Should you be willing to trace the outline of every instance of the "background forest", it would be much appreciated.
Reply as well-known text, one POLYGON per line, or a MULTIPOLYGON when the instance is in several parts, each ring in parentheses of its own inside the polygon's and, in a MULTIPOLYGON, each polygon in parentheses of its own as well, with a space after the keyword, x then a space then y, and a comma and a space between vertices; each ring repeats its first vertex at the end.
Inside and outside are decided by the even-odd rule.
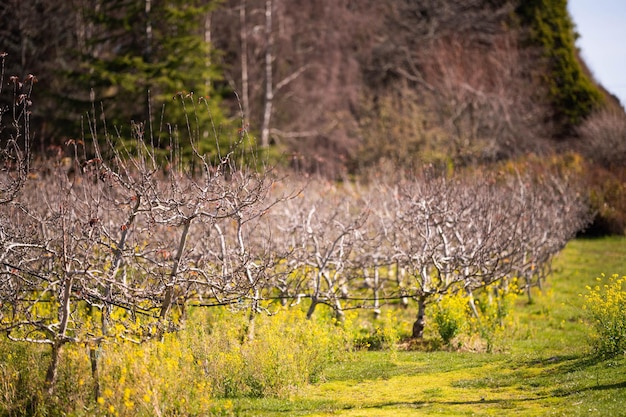
POLYGON ((626 223, 620 214, 626 206, 623 189, 626 121, 620 103, 593 80, 575 49, 576 30, 568 14, 565 0, 375 1, 226 0, 222 1, 134 0, 74 0, 70 1, 10 0, 0 5, 0 50, 7 54, 3 62, 6 74, 24 78, 31 74, 39 81, 32 95, 32 122, 33 149, 40 155, 57 155, 68 138, 79 138, 89 134, 85 121, 86 113, 97 111, 111 130, 128 139, 135 125, 152 129, 164 143, 171 132, 187 132, 186 112, 200 118, 202 152, 215 151, 214 128, 223 145, 232 139, 228 134, 239 127, 242 113, 245 127, 271 155, 280 155, 282 163, 302 172, 319 174, 332 179, 344 179, 385 161, 411 169, 429 164, 439 167, 458 167, 533 154, 574 151, 583 155, 592 184, 594 205, 600 214, 591 233, 622 233, 626 223), (180 99, 203 98, 201 111, 185 108, 180 99))

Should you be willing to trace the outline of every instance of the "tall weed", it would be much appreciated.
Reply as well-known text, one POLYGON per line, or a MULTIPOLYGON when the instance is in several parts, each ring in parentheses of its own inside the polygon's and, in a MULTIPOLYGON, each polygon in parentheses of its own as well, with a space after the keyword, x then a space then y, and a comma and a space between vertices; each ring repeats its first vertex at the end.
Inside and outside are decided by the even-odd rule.
POLYGON ((475 300, 475 304, 479 313, 479 317, 473 317, 470 322, 471 327, 473 332, 479 335, 486 344, 485 349, 488 352, 492 352, 497 349, 503 348, 502 344, 506 341, 510 331, 514 330, 514 318, 510 313, 516 299, 520 293, 515 279, 510 282, 505 281, 485 287, 478 295, 475 300))
POLYGON ((304 311, 293 309, 282 309, 271 315, 258 314, 255 321, 255 337, 250 341, 246 336, 248 313, 241 311, 192 309, 187 327, 178 332, 166 334, 161 340, 153 340, 140 344, 120 339, 102 344, 98 349, 98 397, 94 396, 96 382, 92 373, 88 345, 68 345, 63 349, 59 369, 59 381, 53 398, 45 398, 44 391, 45 361, 40 358, 49 351, 45 346, 18 344, 0 339, 0 415, 97 415, 122 416, 233 415, 232 402, 215 399, 241 397, 288 397, 305 384, 321 380, 326 365, 346 358, 351 345, 346 331, 327 318, 307 320, 304 311))
POLYGON ((43 408, 44 398, 44 377, 46 369, 45 359, 42 360, 49 348, 45 346, 35 346, 25 343, 8 342, 5 338, 0 338, 0 416, 40 415, 43 408))
POLYGON ((353 314, 347 314, 344 326, 352 335, 353 344, 356 349, 379 350, 394 350, 397 346, 397 342, 400 340, 402 331, 398 316, 398 311, 394 309, 385 309, 383 314, 373 321, 365 318, 354 311, 353 314))
POLYGON ((460 293, 448 294, 444 295, 434 308, 432 313, 434 322, 436 326, 437 330, 445 345, 450 346, 453 339, 467 328, 469 315, 468 301, 467 297, 460 293))
POLYGON ((619 277, 617 273, 608 278, 603 274, 595 280, 599 283, 593 287, 586 286, 587 292, 584 296, 584 303, 583 307, 587 313, 594 331, 590 337, 590 342, 598 355, 604 357, 612 357, 626 354, 626 276, 619 277))
POLYGON ((519 293, 515 279, 510 282, 508 280, 487 286, 473 293, 471 297, 467 293, 460 292, 444 294, 438 302, 429 307, 427 311, 428 315, 433 322, 440 338, 446 346, 456 348, 491 352, 499 349, 515 326, 510 312, 519 293))

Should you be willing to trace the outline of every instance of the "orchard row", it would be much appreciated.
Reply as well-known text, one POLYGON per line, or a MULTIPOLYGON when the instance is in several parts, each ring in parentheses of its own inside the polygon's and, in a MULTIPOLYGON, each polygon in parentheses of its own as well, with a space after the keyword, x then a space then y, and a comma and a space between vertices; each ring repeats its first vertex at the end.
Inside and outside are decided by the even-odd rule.
POLYGON ((413 337, 423 336, 425 306, 444 294, 465 291, 471 300, 473 291, 491 284, 506 286, 509 278, 519 277, 527 288, 540 283, 552 257, 585 225, 588 210, 577 182, 555 170, 501 170, 495 173, 476 172, 459 175, 436 175, 430 171, 414 175, 376 171, 363 183, 337 184, 321 180, 297 181, 290 177, 278 178, 272 170, 250 170, 237 163, 248 138, 242 133, 234 147, 213 159, 194 151, 192 160, 179 158, 173 143, 169 155, 155 148, 139 131, 131 146, 105 139, 102 149, 97 140, 87 148, 80 140, 66 143, 70 155, 36 165, 16 140, 10 140, 3 150, 2 191, 0 205, 0 328, 11 340, 50 344, 53 353, 47 381, 53 386, 59 351, 65 343, 86 343, 95 346, 107 339, 124 338, 140 342, 180 328, 188 306, 231 305, 250 309, 248 336, 254 337, 254 316, 275 302, 292 305, 306 303, 309 318, 321 304, 329 306, 340 321, 346 308, 371 308, 376 314, 383 303, 418 302, 413 337))

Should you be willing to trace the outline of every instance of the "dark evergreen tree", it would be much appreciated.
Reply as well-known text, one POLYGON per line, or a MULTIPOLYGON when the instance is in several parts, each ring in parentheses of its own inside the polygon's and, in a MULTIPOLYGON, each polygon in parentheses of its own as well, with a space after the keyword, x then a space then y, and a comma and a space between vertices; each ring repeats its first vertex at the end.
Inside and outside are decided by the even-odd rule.
MULTIPOLYGON (((39 151, 51 142, 61 141, 60 131, 67 127, 65 123, 70 113, 68 105, 72 102, 72 86, 69 80, 62 75, 78 64, 74 55, 69 52, 76 47, 76 36, 75 1, 51 0, 7 0, 0 2, 0 53, 6 54, 5 62, 5 82, 14 75, 22 83, 31 74, 36 77, 37 85, 33 88, 31 98, 33 102, 31 119, 31 129, 35 150, 39 151), (64 101, 59 98, 69 98, 64 101)), ((1 104, 4 109, 13 105, 12 100, 6 100, 6 93, 1 104)))
POLYGON ((580 124, 593 110, 598 109, 603 101, 603 97, 601 91, 583 71, 576 53, 574 25, 567 10, 567 0, 525 0, 520 2, 516 10, 523 24, 530 28, 530 41, 542 48, 548 71, 544 72, 544 79, 549 88, 549 95, 555 109, 555 117, 562 134, 569 135, 574 127, 580 124))
POLYGON ((132 126, 142 129, 154 139, 156 145, 168 146, 171 135, 177 136, 183 146, 191 139, 198 143, 200 152, 204 153, 216 149, 216 137, 227 141, 228 134, 213 131, 227 122, 219 107, 220 97, 214 86, 220 79, 213 57, 210 41, 210 17, 216 2, 204 0, 191 1, 173 0, 119 0, 115 1, 100 1, 85 14, 92 27, 83 56, 84 65, 78 77, 86 90, 93 89, 95 101, 102 102, 106 119, 117 127, 123 137, 130 137, 129 131, 132 126))

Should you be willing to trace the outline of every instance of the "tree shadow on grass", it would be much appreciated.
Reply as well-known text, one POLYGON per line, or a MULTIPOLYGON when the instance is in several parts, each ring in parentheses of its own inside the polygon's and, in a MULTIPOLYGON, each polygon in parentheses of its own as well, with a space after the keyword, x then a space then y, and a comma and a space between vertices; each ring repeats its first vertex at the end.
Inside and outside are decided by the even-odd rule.
POLYGON ((591 391, 601 391, 619 389, 626 389, 626 381, 621 382, 608 384, 598 384, 590 386, 578 388, 574 388, 569 390, 562 389, 558 389, 554 390, 553 397, 566 397, 591 391))
POLYGON ((514 369, 535 368, 544 368, 544 372, 548 372, 552 375, 561 375, 570 374, 576 372, 581 372, 601 364, 604 363, 611 363, 611 358, 605 358, 594 355, 578 354, 574 355, 566 355, 554 356, 547 358, 540 358, 518 363, 520 364, 512 368, 514 369))
POLYGON ((624 360, 620 358, 602 357, 595 355, 566 355, 562 356, 557 356, 532 362, 527 365, 532 366, 544 366, 549 373, 564 374, 570 374, 576 372, 583 372, 599 365, 605 364, 608 367, 614 366, 618 363, 624 360))
POLYGON ((615 389, 624 388, 624 383, 612 383, 616 379, 622 380, 621 374, 609 372, 613 379, 609 385, 600 385, 598 375, 602 370, 599 366, 606 362, 607 368, 613 366, 621 368, 618 362, 612 362, 601 358, 585 355, 562 355, 516 362, 503 366, 502 371, 485 376, 455 381, 451 383, 453 387, 471 389, 500 389, 518 386, 522 389, 530 390, 539 396, 544 395, 555 397, 561 397, 593 389, 615 389), (589 386, 590 376, 597 380, 595 386, 589 386))
POLYGON ((511 408, 516 404, 530 403, 544 400, 556 397, 566 397, 573 394, 589 391, 621 389, 626 388, 626 381, 617 383, 592 386, 580 389, 573 392, 564 392, 560 395, 556 394, 552 395, 538 395, 519 398, 512 398, 490 399, 486 398, 462 400, 461 401, 432 400, 405 402, 389 402, 371 405, 365 408, 379 409, 386 408, 423 408, 431 406, 467 406, 488 405, 497 406, 500 408, 511 408))
POLYGON ((547 367, 564 365, 575 363, 580 364, 577 366, 592 366, 599 362, 596 358, 585 356, 578 354, 573 354, 571 355, 559 355, 546 358, 541 357, 519 362, 518 367, 524 368, 539 367, 547 367))
POLYGON ((457 401, 436 400, 404 402, 389 402, 372 405, 364 408, 372 408, 376 409, 389 408, 400 408, 404 407, 409 408, 421 408, 433 406, 467 406, 490 405, 494 405, 503 408, 511 408, 512 405, 519 403, 528 403, 547 399, 550 396, 531 396, 533 397, 515 398, 491 399, 485 398, 457 401))

